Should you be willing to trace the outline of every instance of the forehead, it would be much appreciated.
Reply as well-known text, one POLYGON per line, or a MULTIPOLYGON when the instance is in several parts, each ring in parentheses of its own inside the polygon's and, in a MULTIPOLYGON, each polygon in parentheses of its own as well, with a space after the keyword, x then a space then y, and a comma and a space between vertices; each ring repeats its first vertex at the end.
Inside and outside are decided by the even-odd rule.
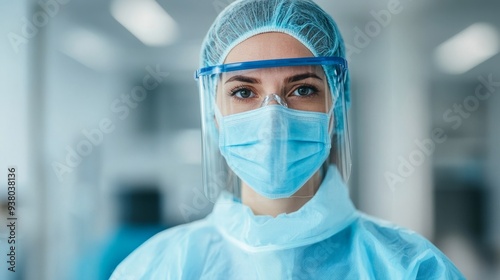
POLYGON ((267 32, 269 33, 264 33, 253 36, 245 40, 237 45, 230 51, 225 60, 224 63, 229 63, 250 61, 274 59, 287 58, 312 57, 314 56, 309 49, 296 39, 288 34, 276 32, 267 32))

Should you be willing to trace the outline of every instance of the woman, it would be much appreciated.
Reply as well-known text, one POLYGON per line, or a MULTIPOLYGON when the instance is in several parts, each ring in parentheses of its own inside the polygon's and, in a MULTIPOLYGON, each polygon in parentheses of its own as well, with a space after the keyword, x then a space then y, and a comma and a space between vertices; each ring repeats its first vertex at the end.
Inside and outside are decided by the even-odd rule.
POLYGON ((204 184, 208 198, 218 198, 212 213, 205 219, 159 233, 135 251, 116 270, 111 279, 402 279, 459 279, 464 278, 453 264, 432 244, 415 233, 373 219, 356 211, 351 202, 345 185, 350 169, 348 128, 346 110, 349 99, 349 82, 343 42, 334 20, 310 0, 245 0, 235 2, 222 12, 209 30, 202 47, 201 69, 195 74, 200 83, 204 161, 204 184))

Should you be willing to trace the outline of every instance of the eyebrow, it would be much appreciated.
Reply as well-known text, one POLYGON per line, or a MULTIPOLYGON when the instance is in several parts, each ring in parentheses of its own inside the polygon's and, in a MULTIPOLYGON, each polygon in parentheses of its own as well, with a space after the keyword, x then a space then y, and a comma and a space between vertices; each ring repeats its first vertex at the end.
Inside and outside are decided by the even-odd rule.
MULTIPOLYGON (((285 79, 286 82, 289 83, 295 82, 309 78, 314 78, 322 81, 322 80, 319 76, 314 73, 310 72, 306 72, 308 73, 304 73, 292 76, 285 79)), ((260 79, 250 77, 242 75, 236 75, 229 78, 226 82, 225 80, 225 84, 231 82, 236 81, 254 84, 262 82, 260 80, 260 79)))
POLYGON ((252 84, 259 83, 260 83, 260 80, 255 78, 253 78, 246 76, 240 75, 236 75, 234 76, 233 76, 226 81, 225 80, 225 84, 231 82, 236 81, 248 83, 254 83, 252 84))
POLYGON ((309 78, 314 78, 322 81, 322 80, 319 76, 314 73, 310 72, 308 72, 306 73, 300 74, 289 77, 286 80, 287 83, 295 82, 309 78))

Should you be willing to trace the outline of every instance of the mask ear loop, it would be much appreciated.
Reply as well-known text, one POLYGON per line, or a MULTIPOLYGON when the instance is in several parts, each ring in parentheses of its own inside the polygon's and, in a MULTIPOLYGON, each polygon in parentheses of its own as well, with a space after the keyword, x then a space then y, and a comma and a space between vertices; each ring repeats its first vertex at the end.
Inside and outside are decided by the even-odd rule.
MULTIPOLYGON (((330 92, 332 99, 331 107, 329 111, 326 113, 328 117, 329 120, 328 125, 328 136, 332 146, 333 144, 333 140, 334 132, 336 129, 334 117, 333 113, 334 111, 335 105, 338 99, 338 97, 334 97, 333 92, 330 92)), ((329 167, 330 163, 329 159, 330 155, 329 154, 327 158, 320 169, 321 175, 320 173, 321 181, 322 183, 325 177, 329 167)))
POLYGON ((333 99, 332 105, 329 111, 326 113, 328 117, 329 121, 328 134, 330 138, 331 139, 332 139, 335 129, 335 122, 333 113, 334 111, 336 99, 334 101, 333 99))

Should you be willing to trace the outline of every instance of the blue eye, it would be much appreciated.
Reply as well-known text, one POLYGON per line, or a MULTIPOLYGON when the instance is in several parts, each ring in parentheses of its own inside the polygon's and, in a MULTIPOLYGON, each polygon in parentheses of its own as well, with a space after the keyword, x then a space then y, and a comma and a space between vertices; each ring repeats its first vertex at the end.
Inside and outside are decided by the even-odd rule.
POLYGON ((293 92, 293 95, 298 96, 309 96, 314 94, 318 91, 313 87, 307 86, 302 86, 298 88, 293 92))
POLYGON ((245 99, 250 98, 255 96, 255 95, 251 90, 244 88, 240 89, 237 89, 233 91, 232 90, 231 96, 235 96, 239 98, 245 99))

